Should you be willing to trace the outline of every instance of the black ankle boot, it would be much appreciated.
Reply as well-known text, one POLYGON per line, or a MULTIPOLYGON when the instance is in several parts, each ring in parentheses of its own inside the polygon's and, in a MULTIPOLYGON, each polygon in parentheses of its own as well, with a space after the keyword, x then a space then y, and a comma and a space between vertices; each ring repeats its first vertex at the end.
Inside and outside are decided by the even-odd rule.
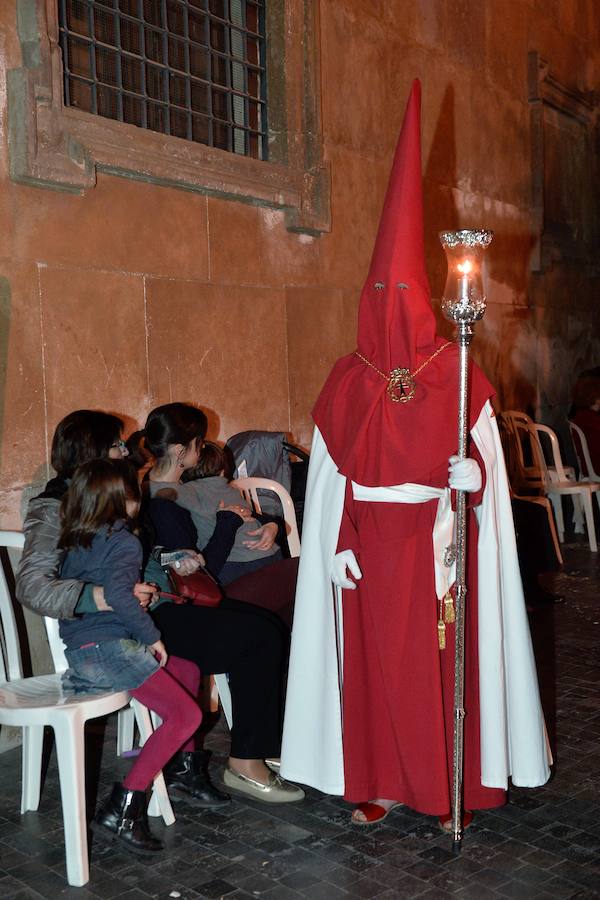
POLYGON ((97 813, 91 824, 92 829, 100 834, 112 833, 113 840, 117 840, 123 844, 125 848, 135 853, 144 854, 152 853, 163 849, 163 843, 152 836, 149 830, 146 812, 146 793, 142 791, 131 791, 120 784, 115 784, 110 796, 97 813))
POLYGON ((196 751, 180 751, 172 758, 163 771, 167 786, 190 795, 202 808, 215 808, 223 806, 230 802, 229 795, 219 790, 212 785, 208 772, 208 755, 206 751, 200 750, 196 751))

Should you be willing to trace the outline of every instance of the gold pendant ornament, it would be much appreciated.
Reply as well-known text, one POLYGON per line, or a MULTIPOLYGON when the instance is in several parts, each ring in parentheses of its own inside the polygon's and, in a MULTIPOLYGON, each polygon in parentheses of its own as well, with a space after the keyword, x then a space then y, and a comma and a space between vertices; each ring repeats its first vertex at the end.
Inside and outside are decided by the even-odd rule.
POLYGON ((415 379, 407 368, 396 368, 391 371, 387 391, 388 395, 393 402, 399 402, 403 403, 407 402, 413 398, 415 394, 415 379))
POLYGON ((387 375, 356 349, 353 354, 388 382, 387 394, 392 402, 406 403, 414 398, 416 388, 415 377, 433 360, 448 347, 452 345, 452 342, 447 342, 440 347, 424 361, 412 372, 406 368, 395 368, 387 375))

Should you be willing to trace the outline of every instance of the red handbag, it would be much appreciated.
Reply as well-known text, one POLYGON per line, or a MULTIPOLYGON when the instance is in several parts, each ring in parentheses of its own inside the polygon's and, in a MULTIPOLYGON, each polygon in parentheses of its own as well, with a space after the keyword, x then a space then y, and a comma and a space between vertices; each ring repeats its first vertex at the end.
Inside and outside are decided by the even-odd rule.
POLYGON ((169 573, 169 577, 176 596, 161 592, 162 596, 168 597, 176 602, 182 598, 193 605, 217 607, 223 598, 223 592, 217 581, 203 568, 192 574, 182 575, 172 569, 169 573))

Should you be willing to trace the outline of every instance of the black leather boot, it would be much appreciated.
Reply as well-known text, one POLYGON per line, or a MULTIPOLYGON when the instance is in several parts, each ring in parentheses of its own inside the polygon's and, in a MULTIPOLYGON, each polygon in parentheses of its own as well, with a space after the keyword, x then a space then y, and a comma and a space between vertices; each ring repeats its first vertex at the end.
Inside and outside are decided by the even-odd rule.
POLYGON ((219 790, 212 785, 208 772, 208 761, 209 755, 206 751, 199 750, 195 751, 180 751, 171 759, 163 771, 167 786, 190 795, 201 808, 213 808, 222 807, 231 801, 229 795, 219 790))
POLYGON ((115 784, 110 796, 97 813, 91 824, 92 829, 100 835, 106 836, 108 832, 127 849, 138 854, 148 854, 163 850, 163 843, 152 836, 149 830, 146 812, 146 792, 129 790, 121 784, 115 784))

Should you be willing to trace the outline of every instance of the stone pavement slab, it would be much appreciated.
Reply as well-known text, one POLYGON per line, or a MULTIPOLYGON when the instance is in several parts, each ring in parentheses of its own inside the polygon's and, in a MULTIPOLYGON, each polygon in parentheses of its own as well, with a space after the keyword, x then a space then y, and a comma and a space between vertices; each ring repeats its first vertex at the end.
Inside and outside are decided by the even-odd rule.
MULTIPOLYGON (((395 810, 380 826, 359 830, 349 823, 350 806, 340 799, 309 790, 305 803, 272 808, 238 798, 222 811, 201 811, 186 799, 175 799, 176 824, 167 830, 158 819, 151 826, 165 840, 166 849, 157 859, 139 859, 92 840, 90 882, 83 888, 71 888, 66 883, 59 787, 54 753, 50 759, 39 812, 20 816, 20 750, 12 750, 0 756, 0 897, 9 900, 72 900, 181 900, 257 898, 272 900, 359 898, 432 898, 564 900, 600 897, 600 833, 597 826, 600 808, 600 562, 581 542, 565 547, 565 571, 549 579, 549 586, 565 595, 565 603, 531 611, 530 618, 544 707, 556 764, 549 784, 537 790, 512 789, 507 807, 479 813, 465 836, 461 855, 454 856, 449 838, 439 831, 436 820, 402 809, 395 810)), ((101 749, 99 772, 89 773, 90 805, 127 771, 127 762, 114 758, 115 719, 90 727, 90 754, 101 749)), ((228 734, 220 721, 207 736, 206 744, 213 752, 212 768, 217 773, 227 757, 228 734)))

